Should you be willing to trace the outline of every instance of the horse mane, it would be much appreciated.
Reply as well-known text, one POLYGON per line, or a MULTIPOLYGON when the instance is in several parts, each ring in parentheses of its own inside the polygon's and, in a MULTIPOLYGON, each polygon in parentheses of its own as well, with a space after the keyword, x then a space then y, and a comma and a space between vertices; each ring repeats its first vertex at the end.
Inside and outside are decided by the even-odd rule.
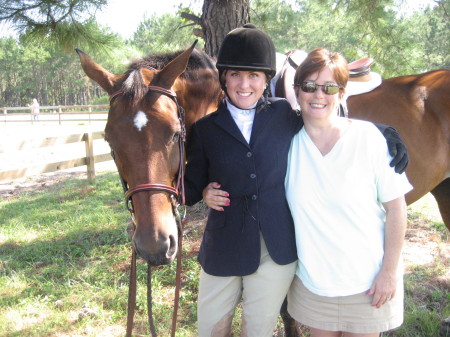
MULTIPOLYGON (((122 90, 123 94, 129 97, 132 101, 137 102, 141 100, 145 96, 149 89, 144 85, 144 80, 140 71, 141 68, 153 68, 159 70, 163 68, 168 63, 181 54, 183 50, 175 52, 160 54, 150 54, 140 59, 134 60, 129 66, 127 71, 128 75, 122 86, 122 90)), ((213 58, 198 49, 194 49, 188 61, 188 64, 185 72, 180 77, 190 80, 198 80, 198 69, 210 69, 214 71, 216 70, 213 58)))

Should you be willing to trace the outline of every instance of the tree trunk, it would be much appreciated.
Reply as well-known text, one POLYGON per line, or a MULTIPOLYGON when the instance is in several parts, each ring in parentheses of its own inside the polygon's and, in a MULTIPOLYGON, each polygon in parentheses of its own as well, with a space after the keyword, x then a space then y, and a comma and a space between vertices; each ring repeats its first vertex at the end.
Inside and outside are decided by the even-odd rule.
POLYGON ((201 22, 203 37, 205 41, 205 51, 209 56, 217 57, 218 52, 223 39, 229 31, 242 25, 250 21, 249 10, 249 0, 204 0, 202 11, 201 22))

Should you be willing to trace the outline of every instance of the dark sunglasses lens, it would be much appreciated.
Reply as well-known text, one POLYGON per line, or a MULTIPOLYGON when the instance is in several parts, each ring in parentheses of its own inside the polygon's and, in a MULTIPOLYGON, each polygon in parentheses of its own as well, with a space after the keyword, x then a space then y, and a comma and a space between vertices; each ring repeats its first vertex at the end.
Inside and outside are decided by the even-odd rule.
POLYGON ((328 84, 330 85, 325 85, 322 87, 325 94, 332 95, 333 95, 339 92, 339 86, 334 84, 328 84))
POLYGON ((307 82, 303 82, 301 88, 304 92, 311 93, 315 92, 317 89, 318 88, 316 83, 311 81, 305 81, 307 82))

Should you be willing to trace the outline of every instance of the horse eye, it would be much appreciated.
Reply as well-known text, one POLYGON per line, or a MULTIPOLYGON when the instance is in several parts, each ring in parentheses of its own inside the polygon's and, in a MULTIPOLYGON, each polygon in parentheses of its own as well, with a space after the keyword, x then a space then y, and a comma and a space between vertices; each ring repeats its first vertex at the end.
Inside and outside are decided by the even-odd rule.
POLYGON ((180 138, 180 132, 177 132, 173 135, 172 140, 174 142, 178 142, 180 138))

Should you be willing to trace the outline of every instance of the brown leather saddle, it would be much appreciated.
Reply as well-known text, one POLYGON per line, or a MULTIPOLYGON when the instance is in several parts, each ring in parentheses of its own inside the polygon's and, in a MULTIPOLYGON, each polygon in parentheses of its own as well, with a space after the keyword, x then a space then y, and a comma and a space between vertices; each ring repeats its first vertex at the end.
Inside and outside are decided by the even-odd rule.
POLYGON ((348 64, 348 66, 350 81, 368 81, 372 78, 371 77, 370 75, 371 71, 370 67, 374 61, 373 58, 368 57, 366 58, 362 58, 358 60, 356 60, 348 64))

